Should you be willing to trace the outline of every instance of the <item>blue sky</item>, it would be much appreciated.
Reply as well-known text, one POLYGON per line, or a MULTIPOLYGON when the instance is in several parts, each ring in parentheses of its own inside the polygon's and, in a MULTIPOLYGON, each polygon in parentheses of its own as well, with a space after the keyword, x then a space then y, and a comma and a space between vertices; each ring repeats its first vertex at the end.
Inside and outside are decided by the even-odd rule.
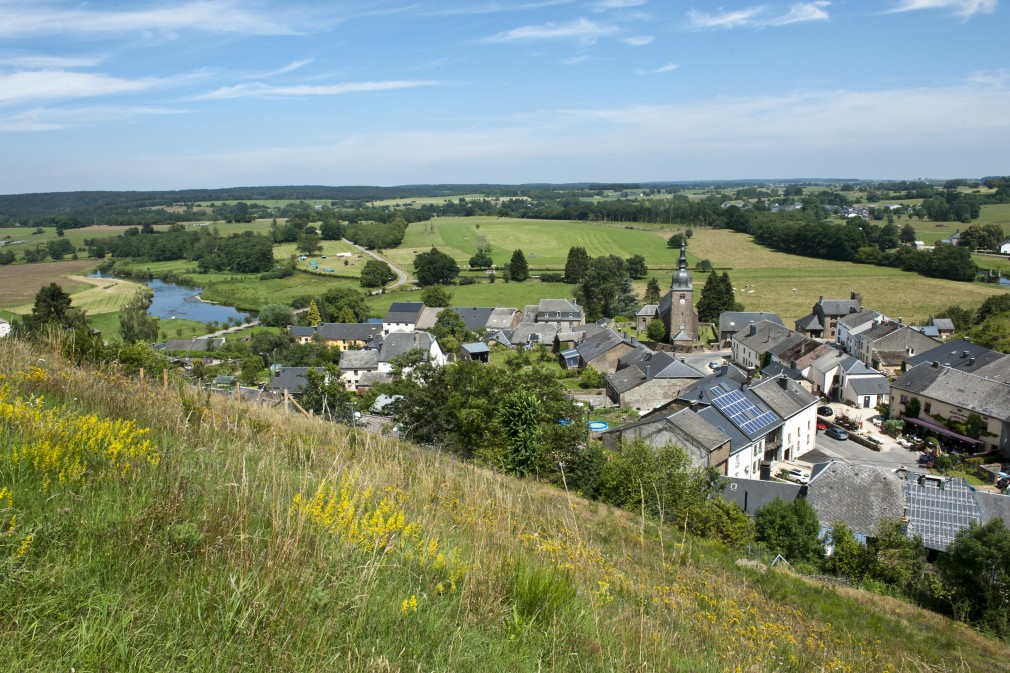
POLYGON ((0 0, 0 193, 101 189, 173 189, 249 185, 573 182, 812 177, 948 178, 1010 173, 1010 21, 1000 0, 914 0, 715 3, 647 0, 518 0, 325 2, 232 0, 78 1, 0 0))

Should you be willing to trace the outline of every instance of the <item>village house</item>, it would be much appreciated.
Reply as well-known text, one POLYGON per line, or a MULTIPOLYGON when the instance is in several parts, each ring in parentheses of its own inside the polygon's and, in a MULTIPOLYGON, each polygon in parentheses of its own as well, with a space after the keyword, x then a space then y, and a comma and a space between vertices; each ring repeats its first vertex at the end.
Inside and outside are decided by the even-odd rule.
POLYGON ((775 377, 765 378, 751 385, 751 391, 782 419, 782 424, 776 428, 766 441, 764 460, 774 463, 793 460, 798 456, 815 448, 817 398, 796 381, 784 375, 775 377))
POLYGON ((521 322, 532 322, 540 324, 554 324, 559 332, 564 329, 570 330, 575 326, 585 324, 585 314, 581 307, 566 299, 541 299, 537 305, 530 305, 526 307, 521 322))
POLYGON ((6 320, 0 318, 0 338, 3 338, 9 335, 11 331, 11 327, 10 323, 6 320))
POLYGON ((938 333, 937 336, 941 341, 946 341, 954 335, 955 329, 953 321, 948 318, 937 318, 931 315, 930 315, 926 325, 936 328, 938 333))
POLYGON ((895 374, 899 372, 906 359, 919 353, 930 350, 940 345, 939 341, 905 325, 893 322, 883 322, 856 336, 856 351, 854 355, 863 362, 873 368, 886 374, 895 374))
POLYGON ((629 337, 610 328, 606 328, 587 338, 577 345, 575 349, 579 354, 581 367, 592 367, 602 374, 609 374, 616 371, 621 357, 634 350, 645 348, 633 337, 629 337))
POLYGON ((855 292, 851 292, 849 300, 825 300, 822 295, 814 306, 810 314, 796 321, 795 325, 796 331, 812 338, 835 342, 837 334, 837 320, 847 315, 858 312, 861 308, 861 296, 855 292))
POLYGON ((601 436, 604 446, 612 450, 616 449, 620 442, 629 442, 635 439, 642 439, 650 445, 657 448, 670 444, 681 447, 687 454, 693 466, 716 468, 720 474, 726 475, 731 449, 731 439, 693 410, 686 408, 678 408, 606 431, 601 436))
POLYGON ((655 319, 658 319, 658 304, 645 304, 636 314, 636 326, 639 332, 644 332, 647 330, 649 322, 655 319))
POLYGON ((644 348, 638 348, 619 358, 617 371, 606 376, 607 393, 610 400, 622 407, 635 409, 641 413, 646 413, 675 397, 684 387, 706 375, 667 352, 657 352, 644 348))
POLYGON ((739 365, 746 368, 760 369, 771 361, 771 351, 786 348, 805 339, 803 336, 781 325, 767 320, 749 324, 746 329, 735 333, 731 340, 732 360, 739 365))
POLYGON ((300 395, 304 386, 308 383, 307 372, 311 370, 325 374, 327 369, 320 367, 290 367, 278 366, 273 368, 272 374, 263 389, 267 392, 278 394, 300 395))
POLYGON ((784 327, 784 323, 778 315, 772 312, 751 312, 725 311, 720 314, 718 326, 720 344, 729 344, 733 336, 743 329, 747 329, 751 323, 755 324, 763 321, 767 321, 784 327))
POLYGON ((164 345, 164 350, 169 351, 210 351, 223 346, 226 342, 225 337, 197 337, 188 339, 171 339, 166 341, 164 345))
POLYGON ((906 422, 920 428, 926 433, 938 436, 943 441, 976 453, 994 450, 1007 457, 1010 443, 1010 385, 944 365, 937 361, 913 366, 891 384, 890 411, 892 417, 904 417, 906 422), (968 424, 972 416, 978 417, 976 421, 981 431, 977 439, 951 430, 935 417, 968 424), (909 402, 914 398, 920 402, 919 417, 905 417, 909 402))
POLYGON ((369 374, 379 372, 379 351, 372 349, 363 349, 361 350, 346 350, 341 353, 339 365, 341 377, 347 389, 355 391, 362 387, 362 379, 369 374))
POLYGON ((856 351, 856 336, 887 320, 883 315, 872 309, 864 308, 856 312, 848 314, 836 320, 836 343, 846 352, 851 354, 856 351))
POLYGON ((411 333, 415 331, 425 305, 420 302, 393 302, 383 319, 382 332, 383 336, 393 333, 411 333))

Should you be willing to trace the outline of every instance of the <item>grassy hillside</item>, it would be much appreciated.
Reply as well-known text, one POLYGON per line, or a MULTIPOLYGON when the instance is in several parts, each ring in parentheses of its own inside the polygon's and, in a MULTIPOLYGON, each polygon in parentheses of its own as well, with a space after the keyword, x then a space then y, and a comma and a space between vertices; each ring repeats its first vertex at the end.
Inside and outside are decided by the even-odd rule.
POLYGON ((518 481, 462 464, 442 454, 267 409, 199 395, 181 387, 145 387, 111 373, 72 368, 53 353, 39 353, 9 339, 0 345, 0 589, 0 669, 10 670, 510 671, 951 671, 992 670, 1010 651, 956 624, 893 600, 825 587, 777 570, 762 570, 727 548, 685 537, 676 530, 528 481, 518 481))

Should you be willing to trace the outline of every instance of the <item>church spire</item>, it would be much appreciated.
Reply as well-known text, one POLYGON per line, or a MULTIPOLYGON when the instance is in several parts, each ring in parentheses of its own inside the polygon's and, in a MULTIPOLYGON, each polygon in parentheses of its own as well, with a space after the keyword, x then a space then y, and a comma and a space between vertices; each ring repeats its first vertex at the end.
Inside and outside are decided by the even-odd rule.
POLYGON ((684 291, 693 289, 691 274, 687 269, 686 246, 686 236, 682 241, 678 269, 673 276, 671 284, 671 290, 679 290, 684 291))

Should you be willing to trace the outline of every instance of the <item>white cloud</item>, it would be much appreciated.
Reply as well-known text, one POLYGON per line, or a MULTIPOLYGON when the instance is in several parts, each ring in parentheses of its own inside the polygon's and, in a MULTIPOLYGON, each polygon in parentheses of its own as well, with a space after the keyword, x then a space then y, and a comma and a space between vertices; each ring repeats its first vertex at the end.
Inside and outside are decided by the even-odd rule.
POLYGON ((273 86, 261 83, 241 84, 227 87, 223 87, 199 97, 201 99, 268 98, 326 96, 432 86, 441 84, 437 81, 427 80, 393 80, 395 81, 355 82, 328 85, 299 85, 273 86))
POLYGON ((29 110, 7 117, 0 117, 0 132, 33 132, 54 130, 117 121, 127 121, 139 116, 185 114, 186 110, 181 110, 156 107, 110 107, 96 106, 94 107, 62 108, 41 108, 29 110))
POLYGON ((581 55, 579 56, 570 57, 562 59, 561 63, 568 66, 575 65, 588 61, 591 57, 587 55, 581 55))
POLYGON ((757 18, 765 11, 765 7, 760 6, 734 11, 726 11, 714 14, 702 12, 692 9, 686 13, 692 29, 700 29, 723 28, 727 29, 755 25, 757 18))
POLYGON ((52 70, 26 71, 0 75, 0 104, 14 104, 43 99, 80 98, 146 90, 161 84, 163 80, 148 78, 136 80, 125 79, 99 74, 72 72, 52 70))
POLYGON ((774 27, 814 21, 826 21, 831 18, 827 10, 831 3, 826 0, 816 0, 812 2, 795 3, 785 12, 773 12, 766 4, 733 11, 725 11, 713 13, 702 12, 692 9, 687 12, 689 28, 694 30, 774 27))
POLYGON ((594 10, 599 11, 605 11, 619 9, 624 9, 638 7, 646 4, 648 0, 597 0, 593 5, 594 10))
POLYGON ((583 44, 591 44, 601 37, 612 35, 618 32, 618 27, 595 23, 584 18, 580 18, 566 24, 549 23, 541 25, 529 25, 502 32, 486 39, 485 42, 499 43, 520 42, 542 40, 573 40, 583 44))
POLYGON ((830 17, 826 9, 831 3, 825 0, 813 1, 815 2, 798 3, 791 6, 789 11, 784 14, 774 17, 769 20, 769 25, 781 26, 812 21, 828 21, 830 17))
POLYGON ((646 46, 650 44, 654 41, 654 37, 650 36, 633 36, 624 39, 623 42, 628 45, 636 47, 641 46, 646 46))
POLYGON ((29 56, 20 56, 0 57, 0 65, 18 68, 35 69, 55 69, 92 67, 101 63, 104 59, 96 57, 70 57, 39 55, 31 55, 29 56))
MULTIPOLYGON (((108 11, 76 8, 68 9, 41 3, 0 3, 0 38, 24 38, 46 35, 72 36, 77 35, 114 35, 130 33, 188 31, 221 34, 271 35, 296 34, 306 27, 307 21, 300 21, 302 26, 292 25, 279 16, 273 16, 251 10, 235 0, 195 0, 179 4, 159 6, 136 10, 108 11)), ((288 16, 296 14, 289 11, 288 16)))
POLYGON ((247 78, 251 79, 268 78, 292 72, 301 68, 311 63, 315 60, 310 58, 295 61, 276 69, 265 72, 248 75, 247 78))
POLYGON ((984 86, 988 86, 1000 88, 1006 86, 1010 81, 1010 72, 1006 68, 993 71, 978 71, 970 74, 967 80, 971 83, 984 86))
POLYGON ((659 74, 667 73, 679 69, 679 64, 670 63, 653 69, 640 69, 635 71, 638 75, 659 74))
POLYGON ((978 14, 990 14, 994 12, 998 4, 998 0, 899 0, 896 5, 884 13, 897 13, 930 9, 949 9, 952 14, 966 20, 978 14))
POLYGON ((516 11, 525 11, 561 5, 571 4, 574 0, 545 0, 541 2, 511 4, 496 2, 490 2, 483 4, 472 4, 464 6, 444 9, 432 12, 433 15, 440 16, 474 15, 516 11))

